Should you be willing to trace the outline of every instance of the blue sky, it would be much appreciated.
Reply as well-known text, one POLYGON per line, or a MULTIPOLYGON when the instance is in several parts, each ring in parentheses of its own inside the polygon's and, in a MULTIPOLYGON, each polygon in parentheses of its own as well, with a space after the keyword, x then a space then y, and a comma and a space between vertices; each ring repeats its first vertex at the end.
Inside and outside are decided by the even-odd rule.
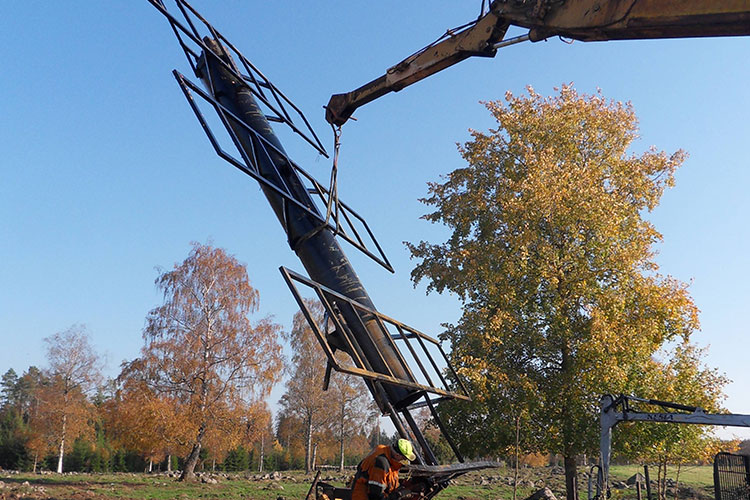
MULTIPOLYGON (((0 371, 45 364, 42 339, 75 323, 86 323, 97 348, 107 355, 110 374, 116 374, 120 361, 137 356, 145 314, 160 302, 153 284, 157 265, 167 269, 187 255, 191 241, 213 241, 247 264, 251 280, 260 291, 262 311, 288 327, 296 306, 277 269, 281 265, 301 270, 256 183, 217 159, 170 73, 173 68, 190 71, 164 19, 145 1, 53 1, 6 2, 0 26, 3 76, 0 80, 0 337, 0 371)), ((408 278, 412 266, 402 242, 443 238, 446 231, 418 219, 427 209, 416 200, 426 194, 426 183, 462 165, 454 144, 467 140, 469 128, 484 130, 494 124, 478 101, 500 99, 508 89, 519 94, 528 84, 545 95, 564 82, 572 82, 581 93, 601 90, 608 98, 632 102, 640 119, 642 138, 634 148, 685 149, 691 155, 651 218, 664 237, 658 258, 662 272, 692 283, 690 290, 701 311, 702 330, 693 337, 699 345, 710 345, 708 362, 732 379, 725 405, 732 412, 750 414, 745 312, 750 302, 750 270, 747 257, 750 171, 747 167, 750 106, 748 95, 750 38, 564 44, 558 39, 503 48, 494 60, 471 59, 404 90, 363 107, 343 130, 339 175, 339 195, 367 218, 397 270, 393 276, 349 250, 349 255, 380 311, 434 335, 460 315, 459 303, 452 296, 425 295, 423 287, 413 289, 408 278)), ((325 2, 195 2, 195 6, 305 112, 328 147, 333 140, 321 109, 331 95, 358 87, 446 31, 476 16, 480 2, 325 2)), ((327 179, 331 163, 299 140, 284 141, 290 156, 321 180, 327 179)))

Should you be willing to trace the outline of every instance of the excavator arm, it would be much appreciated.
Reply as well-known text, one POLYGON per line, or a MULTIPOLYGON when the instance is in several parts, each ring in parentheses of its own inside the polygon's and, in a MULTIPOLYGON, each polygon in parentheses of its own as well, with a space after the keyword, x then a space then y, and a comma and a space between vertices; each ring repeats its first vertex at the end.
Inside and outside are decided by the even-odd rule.
POLYGON ((495 44, 502 40, 509 26, 508 21, 496 12, 491 11, 476 21, 456 30, 448 31, 442 39, 428 46, 388 69, 384 75, 349 93, 333 95, 326 107, 326 121, 339 126, 346 122, 357 108, 390 92, 396 92, 414 83, 472 56, 494 57, 497 51, 495 44))
POLYGON ((454 32, 449 31, 444 38, 420 51, 387 70, 385 75, 349 93, 333 95, 326 108, 326 118, 329 123, 343 125, 357 108, 392 91, 396 92, 407 86, 472 56, 494 57, 499 47, 523 40, 539 41, 556 35, 582 41, 604 41, 608 40, 730 36, 750 35, 750 0, 493 0, 490 5, 489 11, 477 20, 454 32), (528 35, 509 40, 502 39, 510 25, 528 28, 528 35))

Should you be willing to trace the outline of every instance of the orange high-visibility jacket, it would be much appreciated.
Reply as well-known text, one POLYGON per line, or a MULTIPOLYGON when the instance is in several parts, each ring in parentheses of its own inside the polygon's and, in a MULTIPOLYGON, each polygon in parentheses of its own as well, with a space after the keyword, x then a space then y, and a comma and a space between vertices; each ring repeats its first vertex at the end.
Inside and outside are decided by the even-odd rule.
POLYGON ((401 463, 393 459, 390 446, 384 445, 378 445, 367 457, 362 460, 358 466, 352 491, 352 500, 381 500, 386 498, 386 494, 391 492, 398 488, 398 471, 401 467, 401 463))

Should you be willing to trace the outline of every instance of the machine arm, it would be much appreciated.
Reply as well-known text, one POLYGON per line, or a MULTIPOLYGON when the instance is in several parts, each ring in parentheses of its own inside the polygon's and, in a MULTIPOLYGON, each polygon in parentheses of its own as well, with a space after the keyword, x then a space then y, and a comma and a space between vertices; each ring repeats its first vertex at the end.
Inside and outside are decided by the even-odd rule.
POLYGON ((498 49, 494 45, 502 40, 509 25, 497 12, 491 11, 474 22, 455 31, 449 31, 444 38, 414 54, 387 70, 386 74, 349 93, 333 95, 326 107, 326 121, 339 126, 345 123, 357 108, 392 91, 396 92, 412 84, 472 56, 493 57, 498 49))
POLYGON ((519 2, 514 0, 495 0, 492 7, 497 8, 502 5, 503 14, 511 24, 529 28, 531 41, 537 41, 553 36, 562 36, 583 41, 599 41, 629 39, 650 39, 750 35, 750 0, 727 0, 719 2, 700 0, 544 0, 519 2))
POLYGON ((582 41, 599 41, 629 39, 648 39, 750 35, 750 0, 726 0, 720 1, 692 0, 492 0, 488 13, 456 32, 449 31, 446 38, 427 47, 387 70, 385 75, 351 92, 332 96, 326 108, 326 118, 329 123, 343 125, 357 108, 392 91, 398 91, 407 86, 472 56, 494 57, 499 46, 522 40, 540 41, 556 35, 582 41), (510 24, 529 29, 528 35, 510 40, 502 41, 510 24))

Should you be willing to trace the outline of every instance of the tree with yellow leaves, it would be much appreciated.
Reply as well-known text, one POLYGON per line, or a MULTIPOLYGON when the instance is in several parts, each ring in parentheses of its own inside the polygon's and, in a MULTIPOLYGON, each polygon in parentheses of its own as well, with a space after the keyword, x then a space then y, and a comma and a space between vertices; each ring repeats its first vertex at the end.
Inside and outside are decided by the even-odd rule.
MULTIPOLYGON (((189 430, 191 426, 186 426, 180 413, 178 413, 179 404, 173 395, 156 393, 146 382, 142 372, 143 367, 139 359, 124 365, 121 373, 117 380, 118 387, 113 397, 104 403, 103 412, 108 434, 113 443, 127 450, 139 453, 143 458, 149 461, 149 472, 153 464, 173 454, 189 451, 189 444, 192 437, 189 430)), ((168 459, 167 466, 171 465, 168 459)))
POLYGON ((245 267, 222 249, 195 243, 188 257, 157 278, 156 284, 164 292, 164 303, 149 313, 143 335, 145 342, 141 357, 137 360, 139 377, 158 395, 165 395, 175 405, 174 412, 180 416, 180 424, 190 436, 189 449, 181 479, 191 479, 207 435, 216 443, 219 439, 218 435, 241 424, 235 420, 244 415, 248 404, 266 397, 281 375, 283 365, 281 350, 278 340, 280 327, 268 318, 252 323, 249 316, 258 309, 259 294, 250 284, 245 267))
POLYGON ((45 383, 38 386, 35 394, 38 404, 30 425, 32 434, 38 434, 32 438, 32 447, 35 453, 47 451, 53 442, 58 456, 57 472, 62 473, 65 452, 71 448, 76 438, 93 433, 92 425, 94 409, 87 396, 101 379, 99 358, 90 343, 86 328, 80 325, 75 325, 44 339, 47 346, 47 358, 49 366, 45 374, 45 383))
MULTIPOLYGON (((714 426, 686 425, 667 423, 639 422, 630 423, 624 422, 613 435, 613 449, 621 456, 644 463, 657 465, 657 499, 667 500, 667 468, 671 465, 677 466, 676 480, 678 483, 682 465, 690 463, 711 463, 714 455, 728 445, 713 434, 714 426)), ((636 388, 636 393, 652 399, 699 407, 710 413, 722 413, 724 409, 721 404, 724 398, 723 389, 729 380, 715 369, 705 366, 702 361, 707 351, 686 342, 676 346, 665 360, 653 357, 642 379, 643 388, 636 388)), ((660 412, 664 409, 654 405, 638 404, 638 411, 660 412)))
MULTIPOLYGON (((580 95, 568 84, 554 97, 545 98, 529 87, 527 96, 506 95, 505 100, 485 103, 499 126, 485 133, 472 130, 472 139, 459 149, 467 165, 450 173, 442 183, 429 183, 429 196, 421 201, 436 209, 423 218, 449 227, 452 232, 447 242, 407 244, 413 257, 419 261, 412 273, 413 281, 428 280, 428 291, 454 291, 464 303, 463 317, 444 334, 452 345, 452 360, 490 411, 476 419, 478 437, 495 426, 507 426, 514 419, 494 409, 492 388, 506 380, 523 379, 526 396, 517 402, 527 410, 527 435, 536 441, 529 447, 564 455, 567 497, 576 500, 576 456, 596 449, 597 403, 602 393, 624 393, 656 350, 668 339, 687 338, 698 325, 697 310, 683 283, 658 273, 652 246, 662 239, 660 233, 642 215, 656 207, 665 188, 672 186, 674 173, 686 156, 681 150, 670 155, 652 148, 638 156, 629 152, 637 135, 637 119, 631 105, 607 100, 600 94, 580 95)), ((496 408, 507 407, 504 400, 496 408)))

